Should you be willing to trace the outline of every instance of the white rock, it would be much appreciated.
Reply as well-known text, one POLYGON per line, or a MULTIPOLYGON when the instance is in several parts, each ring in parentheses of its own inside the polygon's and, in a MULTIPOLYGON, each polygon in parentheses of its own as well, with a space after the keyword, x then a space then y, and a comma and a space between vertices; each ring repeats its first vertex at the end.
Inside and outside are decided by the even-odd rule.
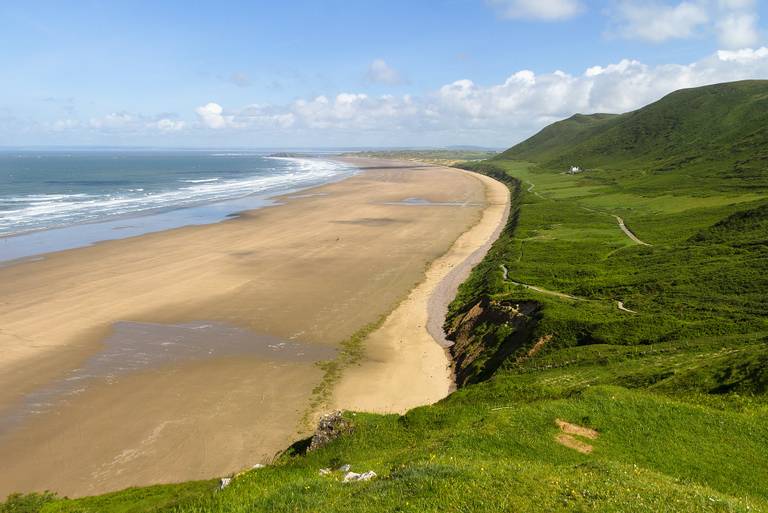
POLYGON ((348 472, 344 475, 343 479, 343 483, 344 482, 356 481, 360 479, 361 475, 361 474, 353 472, 348 472))
POLYGON ((351 469, 351 465, 349 464, 345 464, 341 466, 336 469, 341 472, 349 472, 351 469))
POLYGON ((257 463, 258 464, 253 465, 252 469, 259 469, 264 468, 267 466, 263 464, 257 463))
POLYGON ((221 478, 220 483, 219 489, 222 490, 231 484, 233 478, 229 477, 225 477, 227 478, 221 478))
POLYGON ((343 478, 343 482, 362 481, 369 481, 377 476, 374 471, 368 471, 362 474, 351 472, 347 472, 343 478))

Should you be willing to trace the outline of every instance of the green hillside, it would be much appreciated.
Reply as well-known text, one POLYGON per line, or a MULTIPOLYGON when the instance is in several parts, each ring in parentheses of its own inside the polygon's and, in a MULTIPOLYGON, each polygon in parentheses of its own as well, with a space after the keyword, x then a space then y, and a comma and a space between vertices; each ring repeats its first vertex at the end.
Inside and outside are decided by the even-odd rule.
POLYGON ((451 307, 447 323, 460 389, 436 405, 416 409, 403 416, 346 413, 353 430, 322 449, 303 455, 296 446, 266 468, 246 472, 221 492, 214 481, 141 488, 73 501, 43 496, 16 496, 0 507, 0 512, 74 513, 311 511, 498 512, 768 512, 768 139, 768 83, 752 81, 681 91, 636 112, 622 115, 577 116, 554 125, 493 159, 465 165, 504 181, 512 191, 513 207, 505 231, 463 286, 451 307), (367 482, 342 483, 338 471, 324 476, 318 471, 346 464, 358 472, 374 470, 379 477, 367 482), (570 164, 585 167, 583 174, 564 174, 570 164))
MULTIPOLYGON (((768 186, 765 168, 768 163, 768 81, 752 80, 677 91, 642 109, 618 116, 599 114, 589 116, 577 115, 548 127, 530 139, 501 154, 498 159, 535 162, 554 169, 575 165, 588 169, 619 168, 637 173, 634 185, 641 185, 667 173, 680 171, 693 180, 706 181, 708 187, 716 187, 720 190, 743 189, 768 186)), ((694 189, 699 184, 691 183, 686 188, 694 189)))

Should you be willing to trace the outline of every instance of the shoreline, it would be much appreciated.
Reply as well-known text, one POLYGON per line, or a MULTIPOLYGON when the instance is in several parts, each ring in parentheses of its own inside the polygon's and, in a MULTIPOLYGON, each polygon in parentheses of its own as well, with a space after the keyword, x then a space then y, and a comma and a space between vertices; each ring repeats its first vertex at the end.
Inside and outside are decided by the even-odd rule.
MULTIPOLYGON (((50 254, 43 260, 0 268, 0 292, 5 301, 0 310, 0 350, 0 415, 32 391, 63 378, 99 356, 117 321, 129 321, 135 326, 204 323, 297 343, 333 347, 396 306, 423 279, 425 266, 439 259, 482 214, 486 190, 472 177, 460 170, 370 161, 362 173, 334 184, 320 186, 275 208, 262 208, 223 223, 182 228, 50 254), (424 198, 424 203, 406 203, 408 198, 424 198)), ((275 362, 258 353, 236 358, 221 357, 150 368, 83 382, 87 386, 50 410, 24 420, 23 428, 0 435, 0 459, 10 463, 0 470, 0 494, 49 488, 76 497, 135 485, 208 478, 263 461, 295 440, 301 413, 307 409, 313 389, 322 377, 315 363, 294 361, 275 362), (241 407, 254 402, 254 390, 261 391, 257 409, 241 407), (65 476, 57 468, 71 469, 65 476)))
MULTIPOLYGON (((287 198, 303 192, 342 181, 356 175, 360 170, 351 168, 322 181, 257 192, 243 196, 213 201, 202 201, 196 204, 136 211, 98 220, 77 222, 69 225, 33 229, 25 232, 0 235, 0 267, 15 265, 33 258, 44 258, 47 254, 87 247, 113 240, 120 240, 192 226, 203 226, 220 223, 236 218, 245 213, 282 204, 276 198, 287 198), (9 250, 13 256, 7 257, 9 250), (74 237, 78 242, 71 242, 74 237)), ((341 159, 309 156, 289 160, 304 160, 343 163, 341 159)), ((264 157, 280 159, 285 157, 264 157)))
MULTIPOLYGON (((437 402, 455 390, 453 362, 449 350, 450 344, 445 338, 443 327, 448 307, 455 297, 459 287, 485 255, 501 233, 507 221, 510 208, 510 193, 506 185, 484 175, 463 170, 459 171, 481 182, 485 189, 486 205, 479 220, 455 240, 448 251, 430 263, 425 272, 423 279, 363 342, 365 356, 353 367, 346 369, 333 391, 333 407, 338 409, 379 413, 403 413, 412 408, 437 402)), ((438 168, 442 166, 424 165, 438 168)))

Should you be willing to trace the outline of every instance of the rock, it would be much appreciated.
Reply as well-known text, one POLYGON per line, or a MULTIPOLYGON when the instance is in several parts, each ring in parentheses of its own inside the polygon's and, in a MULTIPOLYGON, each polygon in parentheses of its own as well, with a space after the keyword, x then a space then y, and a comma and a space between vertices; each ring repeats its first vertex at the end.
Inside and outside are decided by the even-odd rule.
POLYGON ((312 451, 323 447, 343 434, 347 432, 351 431, 351 425, 342 415, 342 411, 335 411, 322 416, 318 422, 318 426, 311 440, 308 451, 312 451))
POLYGON ((348 472, 344 475, 343 480, 343 482, 358 481, 361 476, 361 474, 353 472, 348 472))
POLYGON ((351 465, 349 464, 345 464, 343 465, 339 466, 337 470, 341 472, 349 472, 351 469, 351 465))
POLYGON ((329 475, 333 472, 332 471, 330 468, 323 468, 319 470, 319 474, 322 476, 329 475))
POLYGON ((253 465, 252 469, 259 469, 264 468, 267 466, 265 465, 260 463, 256 463, 258 464, 253 465))
POLYGON ((227 478, 221 478, 220 480, 220 484, 219 489, 222 490, 231 484, 233 478, 229 477, 225 477, 227 478))
POLYGON ((353 472, 347 472, 343 478, 343 482, 364 481, 369 481, 377 476, 375 472, 371 470, 361 474, 353 472))

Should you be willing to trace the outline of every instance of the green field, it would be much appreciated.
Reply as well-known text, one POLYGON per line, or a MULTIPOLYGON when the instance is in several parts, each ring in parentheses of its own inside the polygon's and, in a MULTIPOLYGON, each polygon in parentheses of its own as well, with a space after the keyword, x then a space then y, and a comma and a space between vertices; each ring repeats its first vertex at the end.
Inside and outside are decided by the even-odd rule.
POLYGON ((214 481, 142 488, 73 501, 39 496, 15 497, 0 508, 0 512, 127 512, 380 511, 436 512, 441 511, 768 512, 768 197, 768 130, 768 82, 747 82, 680 92, 638 112, 619 116, 579 116, 555 126, 493 159, 464 165, 503 180, 513 192, 513 208, 506 230, 461 289, 450 309, 447 325, 456 342, 453 350, 461 389, 436 405, 416 409, 403 416, 346 413, 355 429, 323 449, 304 455, 289 451, 271 466, 246 473, 221 492, 214 481), (340 474, 319 475, 319 469, 349 463, 354 471, 374 470, 379 477, 364 483, 341 483, 340 474), (558 443, 565 434, 559 420, 597 431, 596 438, 571 435, 578 447, 592 446, 587 454, 558 443), (614 216, 620 216, 644 246, 624 234, 614 216), (563 174, 569 164, 587 169, 576 175, 563 174), (572 299, 528 288, 520 284, 576 297, 572 299))
POLYGON ((409 160, 439 165, 445 165, 450 166, 461 162, 470 161, 475 161, 493 158, 499 153, 493 150, 475 149, 425 149, 415 150, 384 150, 355 152, 346 154, 346 156, 388 159, 409 160))

